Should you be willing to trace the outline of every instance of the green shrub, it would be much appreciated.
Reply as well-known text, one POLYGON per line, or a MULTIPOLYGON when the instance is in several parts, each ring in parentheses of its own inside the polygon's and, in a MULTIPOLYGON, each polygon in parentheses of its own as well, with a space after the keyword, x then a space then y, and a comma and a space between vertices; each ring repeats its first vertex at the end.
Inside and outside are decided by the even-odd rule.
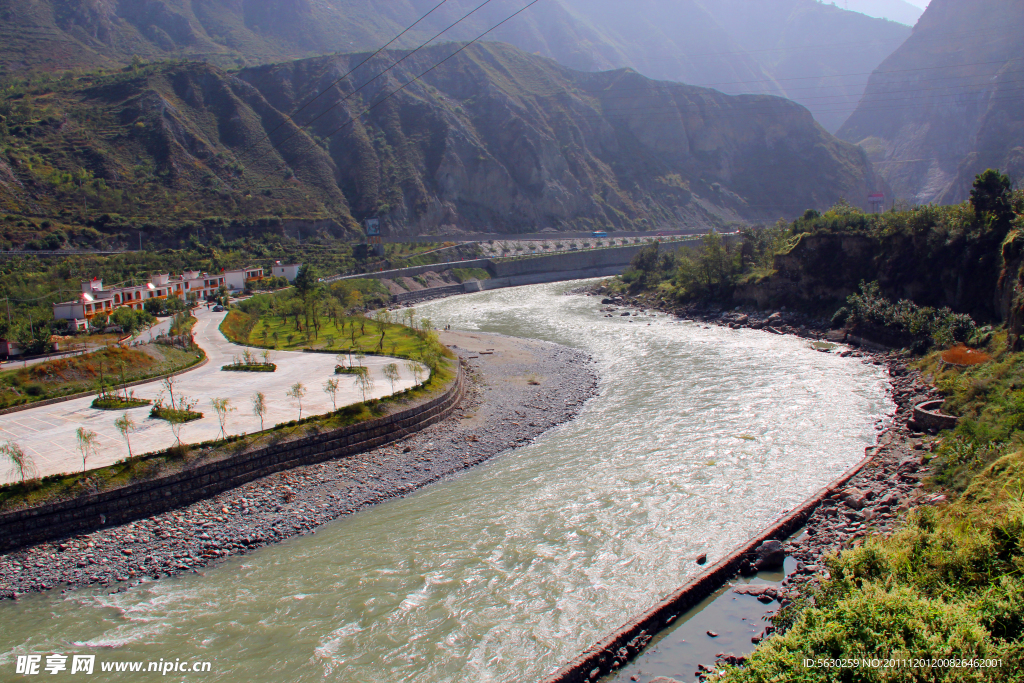
POLYGON ((948 308, 937 309, 919 306, 909 300, 901 300, 895 303, 882 296, 878 282, 867 283, 862 281, 859 293, 848 296, 849 320, 855 323, 866 323, 883 327, 909 338, 928 338, 943 346, 948 346, 960 342, 965 342, 974 335, 976 328, 974 321, 968 315, 955 313, 948 308))

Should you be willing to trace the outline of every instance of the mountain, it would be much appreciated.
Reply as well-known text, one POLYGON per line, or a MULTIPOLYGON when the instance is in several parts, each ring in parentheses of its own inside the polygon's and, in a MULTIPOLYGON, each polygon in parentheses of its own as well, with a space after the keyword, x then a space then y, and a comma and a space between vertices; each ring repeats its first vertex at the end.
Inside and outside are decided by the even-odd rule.
MULTIPOLYGON (((835 132, 855 109, 867 84, 868 75, 910 35, 909 27, 894 22, 877 19, 812 0, 775 0, 771 3, 748 0, 706 0, 705 5, 739 45, 757 62, 764 73, 770 74, 780 94, 806 106, 829 132, 835 132)), ((745 92, 748 84, 715 84, 705 79, 695 79, 688 82, 720 88, 729 93, 745 92)))
MULTIPOLYGON (((488 39, 507 42, 580 70, 595 71, 631 67, 649 77, 709 86, 730 94, 752 93, 785 95, 805 105, 828 130, 834 131, 856 106, 870 72, 910 35, 907 27, 809 0, 639 0, 627 4, 611 0, 544 0, 488 35, 488 39)), ((262 64, 331 53, 376 50, 433 7, 435 0, 287 0, 141 0, 114 2, 87 0, 0 0, 0 74, 28 69, 117 68, 134 60, 199 59, 224 67, 262 64)), ((478 0, 449 0, 393 46, 404 50, 436 35, 479 4, 478 0)), ((515 0, 495 0, 443 35, 440 40, 472 40, 525 5, 515 0)))
POLYGON ((1024 44, 1024 14, 1017 0, 977 0, 968 4, 959 0, 933 0, 905 44, 884 61, 871 77, 863 101, 838 133, 841 138, 862 145, 895 191, 895 196, 917 203, 954 203, 967 199, 974 176, 989 167, 1002 169, 1019 183, 1024 176, 1024 113, 1020 106, 1020 74, 1024 69, 1021 49, 1024 44))
POLYGON ((837 4, 845 9, 872 17, 885 19, 909 26, 914 26, 922 14, 924 10, 904 0, 843 0, 837 4))
POLYGON ((857 204, 880 185, 862 150, 830 136, 801 106, 782 98, 754 95, 728 96, 714 90, 648 79, 629 69, 595 73, 575 71, 502 43, 484 43, 469 47, 414 83, 412 79, 454 52, 458 45, 440 45, 413 55, 384 78, 372 78, 403 53, 382 53, 332 89, 330 85, 367 56, 337 55, 245 69, 233 74, 200 62, 153 65, 111 76, 87 76, 22 87, 0 103, 7 157, 0 161, 0 206, 6 211, 81 220, 90 212, 118 214, 115 220, 179 226, 210 215, 236 221, 270 213, 291 220, 332 220, 343 229, 355 229, 363 218, 380 215, 393 233, 431 233, 437 231, 534 231, 549 227, 578 230, 721 225, 736 220, 770 220, 832 205, 842 196, 857 204), (300 124, 316 120, 306 133, 284 116, 320 92, 325 94, 295 118, 300 124), (352 89, 373 80, 355 96, 352 89))

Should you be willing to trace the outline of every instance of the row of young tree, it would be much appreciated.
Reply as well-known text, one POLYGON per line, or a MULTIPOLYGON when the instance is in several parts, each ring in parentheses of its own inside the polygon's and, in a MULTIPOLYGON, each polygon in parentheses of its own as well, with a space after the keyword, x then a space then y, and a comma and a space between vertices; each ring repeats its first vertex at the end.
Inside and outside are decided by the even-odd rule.
MULTIPOLYGON (((163 389, 154 409, 167 423, 175 439, 175 449, 182 449, 182 430, 186 424, 202 417, 202 413, 194 412, 199 402, 176 390, 175 377, 163 379, 163 389)), ((8 440, 0 445, 0 460, 7 460, 12 473, 24 483, 38 476, 38 469, 32 457, 16 441, 8 440)), ((360 392, 364 403, 371 399, 376 385, 371 373, 363 364, 365 356, 338 355, 338 363, 349 363, 344 367, 361 370, 353 373, 352 386, 360 392)), ((95 458, 99 447, 99 435, 93 431, 80 426, 76 431, 77 447, 82 459, 82 472, 88 471, 88 461, 95 458)), ((131 438, 139 426, 127 410, 113 423, 127 448, 129 462, 135 464, 138 456, 133 452, 131 438)), ((229 398, 214 397, 209 400, 219 424, 221 438, 225 440, 229 416, 238 409, 229 398)), ((258 390, 250 398, 251 414, 260 420, 260 431, 265 431, 265 422, 269 409, 267 394, 258 390)), ((301 381, 296 381, 285 393, 285 397, 293 401, 298 409, 298 420, 302 420, 304 400, 308 394, 308 387, 301 381)), ((338 411, 338 395, 343 387, 341 378, 335 377, 326 380, 322 385, 322 391, 331 399, 333 411, 338 411)), ((393 362, 384 366, 381 371, 393 394, 402 378, 401 368, 393 362)), ((408 360, 405 367, 414 378, 417 386, 421 384, 426 373, 422 364, 408 360)))

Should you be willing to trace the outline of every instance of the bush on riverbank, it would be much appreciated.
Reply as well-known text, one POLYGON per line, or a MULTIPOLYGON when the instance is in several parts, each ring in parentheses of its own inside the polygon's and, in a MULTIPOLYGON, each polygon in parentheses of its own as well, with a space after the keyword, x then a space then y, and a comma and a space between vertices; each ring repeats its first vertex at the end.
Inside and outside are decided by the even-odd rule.
POLYGON ((885 336, 901 345, 925 349, 930 341, 941 346, 950 346, 970 340, 975 334, 977 327, 969 315, 955 313, 948 308, 937 309, 919 306, 908 300, 901 300, 895 303, 882 296, 878 282, 860 282, 860 292, 850 295, 847 300, 847 306, 840 309, 833 317, 833 326, 843 325, 854 330, 864 326, 877 329, 885 336))
POLYGON ((766 639, 752 655, 744 669, 731 671, 722 681, 733 683, 775 680, 798 681, 834 681, 839 670, 804 667, 804 659, 977 659, 1001 661, 999 668, 911 668, 846 670, 838 680, 920 681, 943 680, 969 681, 1022 680, 1024 663, 1024 516, 1019 492, 1024 490, 1024 455, 1018 452, 999 460, 980 474, 960 501, 944 509, 922 508, 893 538, 873 538, 827 562, 832 576, 812 598, 797 601, 780 614, 776 626, 788 627, 784 634, 766 639))

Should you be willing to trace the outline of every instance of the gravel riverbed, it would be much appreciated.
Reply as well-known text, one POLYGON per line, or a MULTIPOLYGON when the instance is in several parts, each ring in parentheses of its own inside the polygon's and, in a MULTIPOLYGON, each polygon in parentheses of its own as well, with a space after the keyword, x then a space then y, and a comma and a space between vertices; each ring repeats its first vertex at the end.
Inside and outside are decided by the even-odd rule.
POLYGON ((19 594, 62 588, 67 590, 95 583, 119 591, 140 582, 203 569, 227 557, 243 554, 293 536, 314 533, 318 526, 395 497, 403 496, 530 441, 546 431, 575 417, 597 390, 597 376, 591 359, 581 352, 555 344, 477 333, 445 332, 441 340, 457 352, 468 371, 471 386, 454 416, 394 444, 358 455, 277 473, 202 502, 138 521, 0 555, 0 598, 16 598, 19 594))

